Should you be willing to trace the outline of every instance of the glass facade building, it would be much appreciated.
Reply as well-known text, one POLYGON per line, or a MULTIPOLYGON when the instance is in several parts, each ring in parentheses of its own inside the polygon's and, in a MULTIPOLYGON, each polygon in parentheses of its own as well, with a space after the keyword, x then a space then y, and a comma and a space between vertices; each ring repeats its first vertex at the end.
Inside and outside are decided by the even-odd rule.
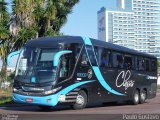
POLYGON ((117 0, 117 8, 115 9, 102 8, 98 13, 98 39, 104 40, 105 41, 110 42, 130 48, 140 51, 149 53, 154 55, 160 58, 160 0, 117 0))

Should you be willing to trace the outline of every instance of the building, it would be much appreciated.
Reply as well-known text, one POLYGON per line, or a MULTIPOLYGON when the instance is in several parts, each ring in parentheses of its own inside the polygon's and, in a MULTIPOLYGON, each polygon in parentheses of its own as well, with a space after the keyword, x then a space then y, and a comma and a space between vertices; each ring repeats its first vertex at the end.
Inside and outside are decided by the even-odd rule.
POLYGON ((154 55, 160 58, 160 0, 117 0, 117 8, 115 9, 101 8, 101 9, 98 13, 98 39, 105 41, 110 42, 130 48, 140 51, 149 53, 154 55))

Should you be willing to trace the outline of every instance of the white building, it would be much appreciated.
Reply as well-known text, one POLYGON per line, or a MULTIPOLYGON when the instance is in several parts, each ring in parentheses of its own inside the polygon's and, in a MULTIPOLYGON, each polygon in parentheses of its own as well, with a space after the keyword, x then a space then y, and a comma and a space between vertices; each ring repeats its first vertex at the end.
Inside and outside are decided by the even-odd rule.
POLYGON ((117 9, 113 9, 103 8, 102 7, 100 11, 98 11, 98 39, 117 44, 140 51, 149 53, 154 55, 160 58, 160 0, 117 0, 117 9))
POLYGON ((113 43, 128 47, 134 49, 135 49, 136 46, 135 45, 134 27, 134 19, 133 12, 123 11, 113 11, 107 10, 104 8, 102 8, 101 11, 98 12, 98 39, 103 40, 109 42, 113 42, 113 43))

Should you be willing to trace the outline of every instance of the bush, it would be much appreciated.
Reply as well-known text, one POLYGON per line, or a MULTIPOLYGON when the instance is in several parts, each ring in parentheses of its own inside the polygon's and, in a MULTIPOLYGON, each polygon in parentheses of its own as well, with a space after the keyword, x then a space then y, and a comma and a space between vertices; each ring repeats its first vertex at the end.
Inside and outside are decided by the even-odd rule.
POLYGON ((0 105, 8 103, 12 101, 12 98, 10 97, 3 97, 1 98, 0 99, 0 105))

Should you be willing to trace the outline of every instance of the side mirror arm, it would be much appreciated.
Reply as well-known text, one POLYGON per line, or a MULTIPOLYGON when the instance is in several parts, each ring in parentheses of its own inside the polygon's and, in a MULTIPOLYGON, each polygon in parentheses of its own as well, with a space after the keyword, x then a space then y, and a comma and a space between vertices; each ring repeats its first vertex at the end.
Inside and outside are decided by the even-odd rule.
POLYGON ((7 65, 10 66, 10 59, 14 56, 20 54, 20 51, 16 51, 11 53, 7 56, 7 65))
POLYGON ((60 51, 55 54, 53 60, 53 66, 56 67, 58 66, 60 58, 62 55, 72 53, 72 51, 68 50, 62 50, 64 51, 60 51))

